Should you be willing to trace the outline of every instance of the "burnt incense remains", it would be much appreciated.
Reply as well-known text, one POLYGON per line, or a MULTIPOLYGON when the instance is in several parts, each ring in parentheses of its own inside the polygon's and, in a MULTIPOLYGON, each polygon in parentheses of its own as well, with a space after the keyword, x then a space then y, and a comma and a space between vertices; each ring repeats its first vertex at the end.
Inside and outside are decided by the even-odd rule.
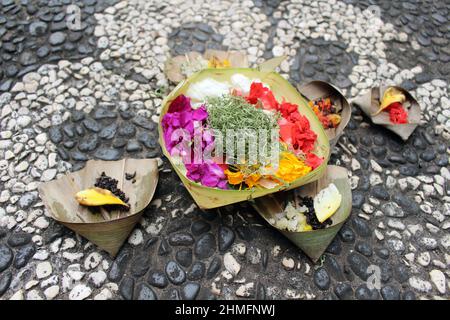
POLYGON ((321 223, 318 219, 315 212, 314 205, 314 201, 312 197, 306 197, 300 197, 300 201, 302 205, 306 206, 308 210, 307 210, 303 213, 306 217, 307 224, 311 226, 313 230, 323 229, 330 225, 332 225, 332 219, 330 218, 321 223))
POLYGON ((133 173, 125 173, 125 176, 126 180, 131 180, 135 178, 136 176, 136 171, 133 173))
MULTIPOLYGON (((129 198, 128 198, 122 190, 118 188, 118 180, 113 178, 106 175, 105 172, 101 172, 103 173, 97 178, 95 183, 94 186, 99 188, 106 189, 108 190, 125 203, 129 205, 129 198)), ((129 206, 128 207, 122 206, 108 206, 104 206, 107 210, 113 209, 119 209, 124 211, 128 211, 129 210, 129 206)))

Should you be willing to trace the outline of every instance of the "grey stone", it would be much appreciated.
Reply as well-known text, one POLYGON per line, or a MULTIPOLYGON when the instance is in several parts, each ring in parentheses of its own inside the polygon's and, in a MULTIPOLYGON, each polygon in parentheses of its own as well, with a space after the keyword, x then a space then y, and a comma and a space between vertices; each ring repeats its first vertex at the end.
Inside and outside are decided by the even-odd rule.
POLYGON ((123 123, 119 126, 118 133, 119 135, 127 138, 134 137, 136 133, 136 129, 132 124, 128 123, 123 123))
POLYGON ((29 30, 30 34, 34 36, 38 36, 42 35, 46 32, 47 28, 48 27, 46 23, 42 21, 33 21, 29 26, 29 30))
POLYGON ((174 246, 186 246, 190 245, 194 243, 194 238, 189 233, 185 232, 181 232, 177 233, 174 233, 169 236, 169 244, 173 245, 174 246))
POLYGON ((146 147, 150 149, 154 148, 156 147, 157 139, 157 138, 148 132, 142 132, 137 135, 137 137, 138 141, 142 143, 146 147))
POLYGON ((197 296, 200 289, 200 285, 196 283, 188 283, 184 285, 181 292, 182 298, 186 300, 194 300, 197 296))
POLYGON ((66 34, 62 32, 54 32, 56 33, 52 33, 49 38, 49 43, 54 46, 60 45, 61 44, 65 42, 66 38, 66 34))
POLYGON ((191 267, 187 275, 188 279, 191 280, 198 280, 202 279, 205 273, 206 269, 205 264, 202 262, 195 262, 191 267))
POLYGON ((137 300, 157 300, 157 296, 155 292, 148 286, 145 284, 143 283, 139 285, 137 289, 137 300))
POLYGON ((130 260, 132 253, 130 249, 126 248, 123 248, 116 257, 109 271, 108 275, 108 279, 114 282, 117 282, 121 280, 124 274, 129 260, 130 260))
POLYGON ((384 286, 380 291, 382 296, 384 300, 400 300, 400 291, 396 288, 392 286, 388 285, 389 286, 384 286))
POLYGON ((355 249, 360 253, 367 257, 368 257, 372 256, 373 250, 372 252, 372 248, 369 243, 365 242, 357 242, 355 245, 355 249))
POLYGON ((328 290, 330 286, 330 278, 325 268, 319 268, 315 271, 314 276, 314 282, 319 289, 322 290, 328 290))
POLYGON ((390 202, 383 204, 381 208, 381 211, 388 216, 391 217, 401 218, 405 216, 405 215, 401 207, 395 203, 393 202, 390 202))
POLYGON ((31 242, 31 238, 32 238, 30 234, 23 232, 15 232, 11 234, 8 240, 8 245, 12 247, 17 247, 25 245, 31 242))
POLYGON ((339 299, 344 300, 349 300, 353 298, 353 290, 350 284, 344 282, 343 284, 342 282, 337 284, 334 290, 334 292, 339 299))
POLYGON ((171 282, 176 285, 179 285, 186 281, 186 274, 184 270, 179 266, 177 262, 173 261, 169 261, 166 265, 165 270, 167 276, 170 282, 171 282))
POLYGON ((99 147, 94 154, 95 157, 102 160, 106 160, 110 161, 115 160, 119 160, 122 155, 122 151, 115 149, 104 147, 99 147))
POLYGON ((56 144, 58 144, 62 141, 63 137, 62 133, 60 129, 61 128, 55 127, 51 127, 49 130, 49 137, 52 142, 56 144))
POLYGON ((339 234, 343 242, 353 242, 355 238, 355 234, 354 234, 353 230, 346 225, 344 225, 339 232, 339 234))
POLYGON ((361 208, 365 201, 365 197, 363 193, 358 191, 356 191, 352 193, 352 206, 355 208, 361 208))
POLYGON ((99 123, 93 119, 89 118, 85 118, 87 119, 83 120, 83 125, 90 131, 97 133, 101 130, 101 127, 99 123))
POLYGON ((369 237, 372 233, 371 229, 365 220, 361 218, 357 217, 353 218, 352 222, 353 227, 357 234, 363 237, 369 237))
POLYGON ((88 157, 84 154, 78 151, 74 151, 70 153, 71 158, 76 161, 87 161, 88 159, 88 157))
POLYGON ((203 220, 198 220, 193 222, 191 227, 191 231, 194 236, 198 236, 204 233, 209 231, 211 229, 211 225, 203 220))
POLYGON ((18 249, 14 260, 14 267, 18 269, 19 269, 25 266, 34 254, 35 254, 36 250, 33 244, 29 244, 18 249))
POLYGON ((192 264, 192 256, 193 256, 191 248, 183 248, 177 251, 175 257, 176 257, 176 261, 182 266, 187 268, 188 267, 192 264))
POLYGON ((386 189, 384 187, 380 185, 377 185, 372 188, 371 195, 378 199, 387 201, 388 200, 390 199, 390 196, 386 189))
POLYGON ((235 234, 234 234, 233 230, 225 226, 220 226, 218 232, 218 246, 220 251, 223 252, 229 249, 233 243, 235 238, 235 234))
POLYGON ((347 260, 350 265, 351 268, 354 273, 363 280, 366 281, 369 276, 368 269, 370 265, 369 261, 363 256, 358 253, 354 252, 352 253, 351 253, 347 256, 347 260))
POLYGON ((156 126, 156 124, 145 118, 141 116, 136 116, 132 121, 134 124, 145 129, 149 130, 153 130, 156 126))
POLYGON ((194 248, 194 252, 197 257, 201 259, 205 259, 208 258, 214 254, 216 247, 216 241, 214 236, 210 233, 204 233, 196 242, 194 248))
POLYGON ((142 146, 140 145, 138 141, 134 140, 129 140, 126 146, 126 151, 129 152, 137 152, 142 150, 142 146))
POLYGON ((92 151, 96 149, 99 143, 99 139, 97 135, 93 134, 94 135, 88 135, 81 139, 79 143, 78 144, 78 149, 83 152, 87 152, 92 151))
POLYGON ((219 257, 214 257, 210 263, 207 270, 206 274, 206 278, 208 279, 212 279, 217 273, 220 270, 222 263, 219 257))
POLYGON ((113 119, 117 118, 117 114, 114 112, 105 108, 97 108, 94 113, 93 118, 97 120, 106 119, 113 119))
POLYGON ((126 300, 132 300, 133 298, 134 289, 135 281, 132 277, 124 277, 122 281, 119 286, 119 291, 122 297, 126 300))
POLYGON ((149 272, 149 275, 147 280, 149 284, 155 287, 160 288, 165 288, 168 284, 168 280, 165 273, 163 271, 157 270, 153 270, 149 272))
POLYGON ((13 277, 11 272, 5 272, 0 274, 0 298, 9 288, 13 277))
POLYGON ((35 201, 37 199, 37 195, 34 193, 27 193, 20 197, 19 202, 19 207, 22 209, 26 209, 30 207, 35 201))
POLYGON ((139 277, 145 275, 147 272, 149 268, 150 264, 150 258, 145 254, 141 254, 134 258, 131 262, 131 266, 130 270, 131 274, 135 277, 139 277))
POLYGON ((12 250, 5 245, 4 244, 0 244, 0 272, 1 272, 8 268, 11 263, 13 258, 13 254, 12 250))
POLYGON ((113 123, 103 128, 98 135, 99 135, 100 138, 109 140, 110 139, 114 138, 115 135, 117 131, 117 127, 118 127, 116 123, 113 123))
POLYGON ((359 300, 377 300, 379 299, 379 295, 377 290, 375 289, 370 289, 365 285, 360 285, 355 291, 355 297, 359 300))

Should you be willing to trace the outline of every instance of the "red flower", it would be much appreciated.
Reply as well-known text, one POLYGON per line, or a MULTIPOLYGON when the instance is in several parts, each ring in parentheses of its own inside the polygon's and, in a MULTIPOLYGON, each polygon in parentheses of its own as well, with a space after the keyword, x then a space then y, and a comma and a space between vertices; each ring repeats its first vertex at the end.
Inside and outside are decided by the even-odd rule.
POLYGON ((310 125, 308 119, 304 116, 300 116, 299 120, 295 122, 294 133, 295 141, 293 145, 294 149, 299 149, 306 153, 311 151, 314 149, 314 145, 317 138, 316 133, 310 129, 310 125))
POLYGON ((257 104, 259 100, 262 104, 264 109, 270 110, 272 109, 277 110, 278 108, 278 103, 275 98, 272 92, 269 88, 264 87, 262 83, 257 82, 253 82, 250 87, 250 91, 248 97, 247 96, 247 101, 252 104, 257 104))
POLYGON ((286 119, 285 118, 281 118, 278 122, 280 130, 280 137, 282 141, 290 145, 294 144, 293 143, 293 139, 292 135, 294 124, 290 122, 286 119))
POLYGON ((279 120, 280 134, 281 140, 290 145, 291 145, 294 150, 300 150, 306 153, 310 152, 314 149, 314 145, 317 138, 316 133, 310 129, 310 124, 308 120, 305 116, 301 116, 298 112, 291 115, 295 116, 290 118, 290 120, 283 118, 279 120))
POLYGON ((218 165, 222 170, 223 171, 227 170, 228 169, 228 165, 224 163, 217 163, 216 159, 213 159, 218 165))
POLYGON ((391 122, 395 124, 403 124, 408 123, 408 114, 406 110, 404 108, 401 103, 397 102, 395 102, 391 104, 385 109, 389 112, 390 120, 391 122))
MULTIPOLYGON (((279 105, 273 94, 269 88, 264 87, 262 83, 253 82, 250 87, 250 91, 246 101, 252 104, 256 104, 261 103, 264 109, 272 110, 276 110, 280 112, 282 116, 278 122, 280 130, 280 140, 288 144, 294 151, 301 151, 306 154, 313 150, 317 137, 316 133, 310 129, 310 124, 308 119, 300 114, 298 110, 298 105, 284 101, 279 105)), ((317 164, 320 160, 311 158, 312 164, 317 164)))
POLYGON ((292 114, 297 113, 298 115, 298 105, 287 102, 282 102, 280 106, 279 105, 279 110, 283 117, 287 119, 289 119, 292 114))
POLYGON ((306 156, 306 161, 305 161, 308 166, 312 167, 313 170, 319 166, 320 166, 324 159, 319 157, 316 155, 312 153, 308 153, 306 156))

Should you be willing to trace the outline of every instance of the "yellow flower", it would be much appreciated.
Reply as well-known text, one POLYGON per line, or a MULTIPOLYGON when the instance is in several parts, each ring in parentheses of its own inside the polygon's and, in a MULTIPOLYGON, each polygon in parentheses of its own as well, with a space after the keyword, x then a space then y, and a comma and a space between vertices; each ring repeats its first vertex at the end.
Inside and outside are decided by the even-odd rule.
POLYGON ((278 178, 286 182, 291 182, 305 175, 310 172, 312 168, 306 165, 305 162, 297 158, 294 154, 287 152, 282 152, 280 159, 279 167, 275 175, 278 178))
POLYGON ((239 172, 231 172, 230 170, 226 169, 224 172, 228 179, 228 182, 233 185, 241 184, 244 180, 244 176, 242 172, 238 171, 239 172))
POLYGON ((231 67, 231 64, 229 60, 227 59, 221 60, 216 57, 212 57, 208 62, 208 68, 226 68, 231 67))
POLYGON ((252 174, 245 179, 245 182, 248 186, 248 188, 251 188, 256 185, 259 180, 260 180, 261 176, 261 175, 257 173, 253 173, 255 174, 252 174))

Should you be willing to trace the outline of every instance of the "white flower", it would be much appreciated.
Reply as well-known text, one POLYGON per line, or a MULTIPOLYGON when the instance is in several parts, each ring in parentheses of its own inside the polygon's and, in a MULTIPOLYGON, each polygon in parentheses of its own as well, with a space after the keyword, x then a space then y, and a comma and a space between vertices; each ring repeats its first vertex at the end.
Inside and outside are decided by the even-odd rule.
POLYGON ((195 101, 205 101, 209 97, 219 97, 229 93, 230 85, 225 82, 220 82, 214 79, 210 78, 205 79, 200 81, 192 84, 190 86, 186 93, 186 95, 195 101))
POLYGON ((241 90, 241 91, 244 95, 248 95, 250 91, 250 87, 253 82, 257 82, 263 84, 263 86, 270 89, 270 88, 267 84, 262 83, 261 79, 250 79, 247 77, 241 74, 234 74, 231 78, 231 82, 234 88, 241 90))

